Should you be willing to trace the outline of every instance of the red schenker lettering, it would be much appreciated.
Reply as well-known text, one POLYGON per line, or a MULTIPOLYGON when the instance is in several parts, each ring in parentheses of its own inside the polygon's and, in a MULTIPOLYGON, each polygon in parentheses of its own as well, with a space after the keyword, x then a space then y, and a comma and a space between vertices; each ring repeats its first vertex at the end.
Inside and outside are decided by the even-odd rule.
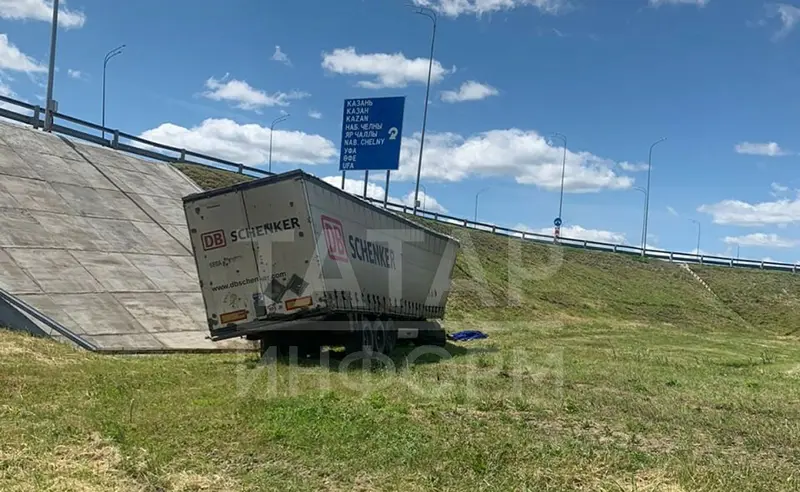
POLYGON ((321 216, 321 221, 327 245, 329 257, 334 260, 347 262, 349 261, 345 244, 343 227, 341 221, 327 216, 321 216))
POLYGON ((223 230, 217 230, 202 234, 201 239, 203 250, 206 251, 221 248, 226 246, 226 240, 225 235, 223 230))

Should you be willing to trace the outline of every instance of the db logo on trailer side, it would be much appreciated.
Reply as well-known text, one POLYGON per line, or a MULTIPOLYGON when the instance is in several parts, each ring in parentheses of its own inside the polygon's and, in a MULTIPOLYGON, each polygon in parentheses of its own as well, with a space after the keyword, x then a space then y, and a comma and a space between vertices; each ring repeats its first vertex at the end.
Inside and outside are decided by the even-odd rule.
POLYGON ((349 261, 345 244, 343 227, 341 221, 324 215, 320 217, 324 233, 329 257, 334 260, 347 262, 349 261))
POLYGON ((216 249, 221 248, 226 246, 226 240, 225 235, 223 230, 217 230, 208 232, 201 235, 201 240, 204 251, 207 251, 216 249))

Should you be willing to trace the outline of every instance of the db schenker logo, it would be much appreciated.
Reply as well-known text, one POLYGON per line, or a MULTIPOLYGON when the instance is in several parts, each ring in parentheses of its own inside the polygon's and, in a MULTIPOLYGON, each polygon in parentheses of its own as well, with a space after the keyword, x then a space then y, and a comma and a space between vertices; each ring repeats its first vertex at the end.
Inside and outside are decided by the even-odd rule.
POLYGON ((332 260, 349 262, 345 244, 343 227, 341 221, 327 216, 321 216, 321 222, 325 237, 329 256, 332 260))
POLYGON ((226 240, 225 235, 223 230, 218 230, 214 231, 208 232, 201 235, 201 240, 204 251, 207 251, 216 249, 221 248, 226 246, 226 240))

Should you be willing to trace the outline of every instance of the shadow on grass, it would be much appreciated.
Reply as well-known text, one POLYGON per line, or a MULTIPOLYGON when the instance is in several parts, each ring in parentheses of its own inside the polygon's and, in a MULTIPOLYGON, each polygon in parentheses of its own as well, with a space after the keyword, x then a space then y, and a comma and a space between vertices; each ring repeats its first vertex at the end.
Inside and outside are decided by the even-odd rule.
MULTIPOLYGON (((274 362, 286 366, 295 365, 299 367, 323 367, 334 372, 354 372, 369 371, 378 372, 386 369, 386 358, 380 358, 376 357, 371 359, 349 355, 342 350, 328 349, 322 352, 323 356, 302 358, 298 357, 293 360, 291 356, 280 356, 274 359, 267 357, 249 356, 245 359, 224 361, 223 364, 238 365, 253 369, 261 365, 274 362)), ((434 364, 448 359, 472 355, 492 354, 499 351, 494 347, 477 347, 473 348, 447 343, 444 347, 432 346, 419 347, 409 344, 404 344, 397 347, 388 358, 396 369, 400 370, 422 364, 434 364)))

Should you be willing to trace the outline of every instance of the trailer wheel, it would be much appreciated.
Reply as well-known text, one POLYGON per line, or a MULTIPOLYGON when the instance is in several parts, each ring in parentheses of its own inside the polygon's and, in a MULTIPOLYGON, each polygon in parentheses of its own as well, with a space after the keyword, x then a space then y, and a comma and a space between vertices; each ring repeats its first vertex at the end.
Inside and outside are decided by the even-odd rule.
POLYGON ((371 324, 373 336, 372 352, 370 355, 387 353, 388 342, 387 337, 387 330, 385 320, 378 317, 373 319, 371 324))
POLYGON ((385 348, 383 354, 389 355, 393 352, 396 347, 398 338, 398 332, 397 328, 393 319, 384 319, 383 321, 385 326, 386 340, 385 348))

